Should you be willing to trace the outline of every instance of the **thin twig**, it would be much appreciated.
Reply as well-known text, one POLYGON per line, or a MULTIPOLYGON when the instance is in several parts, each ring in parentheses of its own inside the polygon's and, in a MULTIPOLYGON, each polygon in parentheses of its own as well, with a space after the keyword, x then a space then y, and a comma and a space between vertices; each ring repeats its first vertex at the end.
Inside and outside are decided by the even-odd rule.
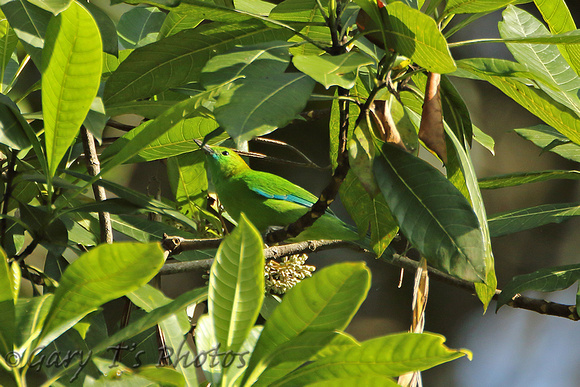
MULTIPOLYGON (((334 172, 331 180, 321 193, 316 203, 311 207, 307 213, 302 216, 296 221, 283 228, 268 233, 265 238, 266 242, 270 245, 276 244, 290 238, 296 237, 303 231, 310 226, 319 218, 324 215, 328 207, 334 200, 342 183, 344 180, 350 168, 347 149, 347 142, 349 122, 349 100, 339 100, 340 118, 339 141, 337 160, 337 166, 334 172)), ((338 88, 339 95, 344 96, 348 96, 348 89, 338 88)))
POLYGON ((116 129, 128 132, 136 127, 135 125, 124 124, 112 119, 109 119, 106 125, 110 127, 112 127, 116 129))
MULTIPOLYGON (((83 126, 81 130, 83 146, 85 155, 85 159, 87 166, 87 170, 90 176, 97 176, 100 172, 100 162, 98 158, 94 138, 92 134, 83 126)), ((101 243, 106 243, 110 244, 113 243, 113 235, 110 214, 107 212, 99 212, 100 233, 101 243)), ((100 202, 106 200, 106 193, 105 188, 96 184, 92 185, 95 201, 100 202)))
MULTIPOLYGON (((309 253, 338 248, 348 248, 374 256, 374 253, 364 249, 352 242, 331 240, 309 241, 270 247, 263 250, 267 259, 273 259, 280 260, 282 257, 297 254, 309 253)), ((575 321, 580 320, 576 306, 557 303, 520 295, 516 295, 507 305, 513 308, 523 309, 542 314, 565 318, 575 321)), ((213 248, 219 246, 221 239, 199 240, 187 240, 180 237, 174 237, 165 235, 162 244, 170 254, 177 254, 177 252, 167 248, 172 247, 180 252, 191 250, 213 248)), ((165 264, 159 272, 164 275, 195 271, 206 271, 210 269, 213 259, 196 261, 172 263, 165 264)), ((467 291, 475 296, 476 292, 474 283, 454 277, 439 270, 429 267, 428 271, 430 277, 457 288, 467 291)), ((397 267, 410 271, 416 271, 420 263, 401 254, 396 254, 383 260, 397 267)), ((493 299, 497 299, 502 290, 496 289, 493 299)))
POLYGON ((292 145, 282 141, 274 139, 258 137, 253 139, 255 140, 253 141, 266 143, 290 149, 292 151, 305 161, 309 165, 323 169, 320 167, 309 158, 301 151, 292 145))

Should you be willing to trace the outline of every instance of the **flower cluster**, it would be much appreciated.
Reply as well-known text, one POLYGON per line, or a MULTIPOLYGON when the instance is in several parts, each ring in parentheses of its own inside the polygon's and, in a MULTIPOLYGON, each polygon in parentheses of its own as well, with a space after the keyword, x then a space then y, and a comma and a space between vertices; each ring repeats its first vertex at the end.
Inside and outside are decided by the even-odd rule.
POLYGON ((265 268, 265 275, 266 291, 281 294, 285 293, 305 278, 312 276, 312 272, 317 269, 314 266, 304 265, 305 261, 309 258, 306 254, 298 254, 284 257, 281 263, 273 259, 267 261, 265 268))

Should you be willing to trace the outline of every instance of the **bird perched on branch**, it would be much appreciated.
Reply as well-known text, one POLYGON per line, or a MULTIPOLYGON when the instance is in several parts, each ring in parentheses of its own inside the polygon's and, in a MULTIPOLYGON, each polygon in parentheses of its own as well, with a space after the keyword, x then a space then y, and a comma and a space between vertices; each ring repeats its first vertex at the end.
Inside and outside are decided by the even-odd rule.
MULTIPOLYGON (((202 149, 206 154, 207 165, 219 200, 228 213, 237 221, 242 211, 259 231, 264 232, 273 227, 283 227, 293 222, 306 213, 309 209, 318 199, 315 195, 279 176, 265 172, 252 170, 238 154, 231 149, 223 147, 203 145, 202 149)), ((316 220, 314 224, 292 240, 296 241, 328 239, 335 239, 355 241, 360 239, 358 233, 328 210, 323 216, 316 220)))

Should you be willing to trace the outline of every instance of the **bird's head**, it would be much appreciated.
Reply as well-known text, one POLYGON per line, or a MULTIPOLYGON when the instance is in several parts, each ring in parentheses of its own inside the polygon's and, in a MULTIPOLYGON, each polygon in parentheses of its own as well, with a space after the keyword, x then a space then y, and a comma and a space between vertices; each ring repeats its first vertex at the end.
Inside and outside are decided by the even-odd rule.
POLYGON ((201 146, 206 155, 206 160, 213 178, 215 179, 224 178, 228 178, 246 169, 250 168, 241 157, 233 150, 229 148, 216 146, 210 146, 206 144, 202 145, 201 141, 195 140, 196 143, 201 146))

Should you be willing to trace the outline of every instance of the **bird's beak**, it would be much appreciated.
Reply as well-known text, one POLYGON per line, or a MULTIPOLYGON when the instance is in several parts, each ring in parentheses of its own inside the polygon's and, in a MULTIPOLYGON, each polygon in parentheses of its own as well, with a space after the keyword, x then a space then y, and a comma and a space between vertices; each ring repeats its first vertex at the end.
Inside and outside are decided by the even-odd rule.
POLYGON ((207 144, 203 144, 203 142, 197 139, 194 139, 194 142, 207 154, 212 155, 215 153, 213 149, 208 146, 207 144))

